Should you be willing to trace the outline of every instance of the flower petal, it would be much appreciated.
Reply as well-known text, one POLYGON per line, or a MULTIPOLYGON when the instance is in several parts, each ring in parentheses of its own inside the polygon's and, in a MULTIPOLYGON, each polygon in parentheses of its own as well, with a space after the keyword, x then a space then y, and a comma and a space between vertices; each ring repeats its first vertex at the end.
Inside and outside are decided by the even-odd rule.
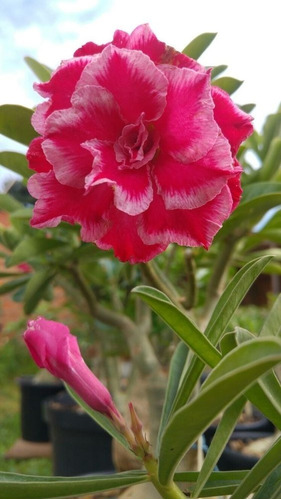
POLYGON ((213 148, 202 158, 196 162, 187 164, 180 163, 170 156, 161 153, 157 159, 153 173, 157 184, 158 192, 163 198, 165 206, 168 210, 177 209, 194 209, 199 207, 211 200, 220 193, 221 189, 226 185, 228 179, 233 176, 233 162, 228 141, 220 134, 213 148))
POLYGON ((178 69, 173 67, 163 67, 163 70, 169 81, 167 97, 167 104, 164 112, 161 118, 155 125, 160 132, 161 140, 160 148, 163 149, 176 159, 183 163, 194 162, 203 157, 213 146, 217 138, 219 129, 214 119, 213 112, 214 105, 211 95, 210 75, 205 73, 196 73, 195 71, 185 68, 178 69))
POLYGON ((29 168, 39 173, 42 172, 47 172, 52 169, 52 166, 47 160, 42 149, 42 143, 44 139, 41 137, 37 137, 33 139, 29 146, 29 148, 26 156, 29 163, 29 168))
POLYGON ((139 50, 148 55, 152 61, 158 64, 161 60, 162 57, 165 52, 166 48, 166 44, 158 40, 148 24, 143 24, 134 29, 134 30, 129 37, 126 46, 126 48, 135 50, 139 50))
POLYGON ((214 114, 216 120, 224 135, 230 143, 233 155, 235 155, 242 141, 244 141, 253 131, 253 127, 251 121, 254 119, 236 106, 227 93, 223 90, 214 86, 212 88, 212 94, 215 105, 214 114))
POLYGON ((229 189, 226 185, 222 190, 215 198, 199 208, 192 210, 167 210, 160 196, 155 196, 149 208, 143 215, 143 223, 138 232, 141 238, 145 244, 154 244, 159 243, 168 244, 174 242, 180 245, 189 246, 202 246, 207 249, 211 244, 214 237, 222 225, 225 219, 230 215, 232 208, 232 197, 229 189))
POLYGON ((96 85, 101 86, 109 90, 120 107, 122 116, 130 123, 135 123, 139 116, 144 112, 147 121, 154 120, 160 117, 163 112, 166 102, 167 79, 146 55, 139 51, 132 51, 125 49, 121 49, 110 45, 105 48, 101 54, 95 56, 93 62, 87 65, 77 85, 77 89, 85 85, 96 85))
POLYGON ((113 187, 114 197, 114 204, 119 210, 133 216, 143 212, 148 208, 153 198, 153 190, 149 174, 149 167, 145 166, 139 169, 120 169, 115 157, 114 149, 101 141, 87 141, 83 146, 89 150, 94 157, 93 169, 88 177, 86 186, 90 188, 103 182, 107 183, 113 187))
POLYGON ((106 213, 112 204, 113 198, 112 189, 108 188, 105 184, 98 186, 88 194, 84 196, 84 190, 78 189, 60 184, 55 177, 53 172, 40 174, 36 174, 29 179, 28 184, 28 188, 31 195, 38 199, 35 205, 31 225, 38 228, 47 227, 55 227, 63 220, 72 224, 76 222, 81 224, 82 228, 81 233, 83 240, 92 242, 97 238, 101 238, 107 229, 107 224, 104 222, 106 213))
POLYGON ((96 240, 96 243, 99 248, 106 250, 113 248, 116 257, 123 262, 129 261, 132 265, 138 262, 147 262, 166 249, 168 245, 162 242, 155 244, 145 244, 140 237, 138 233, 138 228, 141 223, 142 217, 143 216, 139 215, 132 217, 114 208, 108 213, 108 219, 111 223, 110 227, 104 236, 100 239, 96 240))

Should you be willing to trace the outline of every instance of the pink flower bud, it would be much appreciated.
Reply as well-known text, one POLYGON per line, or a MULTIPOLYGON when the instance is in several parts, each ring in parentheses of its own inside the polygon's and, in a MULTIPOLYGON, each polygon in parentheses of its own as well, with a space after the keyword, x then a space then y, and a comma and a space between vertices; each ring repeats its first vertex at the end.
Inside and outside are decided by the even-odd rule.
POLYGON ((119 419, 120 415, 112 400, 111 396, 106 388, 91 371, 85 363, 81 355, 76 337, 71 334, 67 326, 58 322, 52 321, 40 317, 36 319, 28 322, 28 327, 23 336, 26 344, 36 364, 41 368, 45 368, 56 377, 60 378, 64 381, 93 409, 111 418, 114 413, 119 419))

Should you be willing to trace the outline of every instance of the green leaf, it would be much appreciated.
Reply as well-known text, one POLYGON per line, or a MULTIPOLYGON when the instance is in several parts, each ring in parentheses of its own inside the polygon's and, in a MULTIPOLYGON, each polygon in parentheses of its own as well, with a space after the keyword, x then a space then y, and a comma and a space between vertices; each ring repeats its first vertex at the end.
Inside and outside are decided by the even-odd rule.
POLYGON ((47 66, 39 62, 32 58, 27 56, 24 59, 27 64, 34 73, 39 79, 40 81, 45 82, 49 80, 51 76, 52 70, 47 66))
POLYGON ((31 119, 33 112, 32 110, 22 106, 10 104, 0 105, 0 133, 9 138, 21 143, 25 145, 29 145, 32 139, 38 136, 31 124, 31 119))
POLYGON ((90 408, 75 392, 69 385, 65 384, 67 390, 73 399, 88 413, 91 418, 95 421, 106 431, 124 447, 128 450, 130 450, 128 443, 122 434, 118 431, 109 418, 102 414, 90 408))
POLYGON ((10 267, 30 259, 30 258, 35 257, 65 245, 65 242, 57 240, 44 237, 25 237, 17 246, 14 251, 10 258, 8 259, 7 266, 10 267))
POLYGON ((281 465, 279 465, 269 476, 253 498, 263 499, 263 498, 267 499, 272 498, 280 499, 281 497, 281 465))
POLYGON ((243 81, 241 81, 232 77, 229 77, 225 76, 212 81, 212 84, 224 90, 230 95, 232 94, 242 85, 243 81))
POLYGON ((256 104, 252 103, 246 103, 248 104, 241 105, 239 106, 241 110, 247 113, 251 113, 251 112, 256 106, 256 104))
POLYGON ((269 146, 268 150, 264 158, 263 164, 259 171, 259 179, 262 181, 266 181, 273 178, 280 166, 281 162, 281 137, 274 137, 269 146))
POLYGON ((131 291, 141 297, 175 332, 197 355, 201 359, 210 366, 214 366, 219 361, 221 357, 220 353, 216 349, 202 333, 193 323, 186 314, 179 310, 168 298, 165 294, 148 286, 138 286, 131 291))
POLYGON ((262 271, 272 258, 271 256, 265 256, 251 261, 238 271, 222 294, 213 312, 209 322, 206 328, 205 334, 215 346, 218 343, 223 333, 225 332, 230 320, 242 301, 251 286, 262 271))
POLYGON ((2 151, 4 152, 0 152, 0 164, 9 169, 21 175, 26 179, 28 179, 32 174, 32 172, 28 167, 26 156, 20 153, 9 151, 2 151))
POLYGON ((214 67, 213 66, 211 73, 211 78, 213 79, 220 74, 226 70, 228 66, 226 65, 219 65, 214 67))
MULTIPOLYGON (((249 472, 235 491, 231 498, 247 498, 251 492, 255 490, 258 485, 264 481, 267 476, 280 464, 279 470, 280 486, 281 488, 281 477, 280 473, 281 469, 280 461, 281 453, 281 436, 271 447, 265 454, 249 472)), ((271 488, 272 486, 272 482, 271 485, 267 490, 267 493, 270 493, 266 498, 272 498, 271 494, 272 492, 271 488)), ((259 495, 258 498, 262 498, 259 495)))
MULTIPOLYGON (((235 490, 247 473, 246 471, 231 470, 233 471, 215 471, 211 473, 210 477, 207 482, 205 488, 201 492, 201 497, 215 497, 215 498, 229 494, 235 491, 235 490)), ((199 474, 200 473, 188 471, 186 472, 177 472, 174 476, 174 481, 179 482, 184 482, 193 483, 197 481, 199 474)), ((194 488, 192 484, 189 488, 192 494, 194 488)))
POLYGON ((272 335, 281 337, 281 294, 280 294, 275 301, 273 306, 264 323, 259 335, 262 337, 268 336, 272 336, 272 335))
POLYGON ((5 211, 10 213, 19 209, 22 208, 22 204, 15 199, 15 198, 8 194, 0 194, 0 210, 5 211))
POLYGON ((240 204, 233 213, 228 220, 226 220, 223 226, 217 234, 216 241, 234 232, 235 229, 239 229, 239 231, 243 232, 248 228, 250 228, 269 210, 280 205, 281 195, 281 191, 271 193, 267 193, 263 195, 259 195, 255 198, 249 201, 241 202, 240 204))
POLYGON ((24 284, 29 280, 29 276, 22 276, 18 278, 17 279, 9 281, 5 283, 0 286, 0 295, 2 295, 10 292, 20 287, 24 284))
POLYGON ((211 373, 203 385, 199 395, 173 415, 163 434, 159 456, 159 481, 165 485, 172 479, 175 468, 186 452, 220 412, 232 403, 260 376, 281 361, 281 341, 275 338, 256 339, 241 345, 225 356, 211 373))
POLYGON ((178 389, 183 370, 185 365, 188 352, 188 348, 184 342, 180 342, 177 347, 174 353, 170 363, 169 375, 163 408, 161 418, 157 440, 157 454, 158 452, 160 443, 163 431, 169 419, 171 411, 178 389))
POLYGON ((48 268, 41 271, 38 271, 33 274, 27 284, 24 295, 23 299, 24 303, 24 310, 26 314, 32 313, 40 301, 43 297, 50 283, 53 279, 56 273, 54 270, 48 268))
POLYGON ((70 497, 91 493, 105 491, 116 488, 119 488, 149 481, 147 474, 143 471, 131 471, 129 472, 123 472, 115 474, 86 476, 87 477, 54 477, 25 475, 6 472, 0 472, 0 483, 1 497, 6 499, 23 498, 32 499, 70 497))
POLYGON ((182 52, 189 57, 190 57, 197 60, 207 48, 211 43, 214 39, 216 37, 217 33, 203 33, 198 36, 194 39, 186 46, 182 52))
POLYGON ((260 151, 260 155, 262 159, 265 158, 271 143, 274 137, 280 136, 281 130, 281 112, 277 112, 279 113, 272 114, 268 116, 265 122, 262 133, 263 142, 262 143, 262 147, 260 151))
MULTIPOLYGON (((205 334, 215 346, 219 342, 230 321, 250 287, 261 272, 272 258, 267 256, 252 261, 248 263, 242 268, 236 274, 222 294, 213 312, 205 331, 205 334)), ((199 377, 204 369, 204 365, 200 359, 193 357, 188 368, 174 404, 173 412, 187 402, 199 377)))
POLYGON ((202 466, 193 494, 193 498, 198 498, 199 494, 200 494, 224 450, 235 427, 237 421, 245 404, 246 399, 242 396, 238 399, 226 409, 221 419, 210 445, 202 466))

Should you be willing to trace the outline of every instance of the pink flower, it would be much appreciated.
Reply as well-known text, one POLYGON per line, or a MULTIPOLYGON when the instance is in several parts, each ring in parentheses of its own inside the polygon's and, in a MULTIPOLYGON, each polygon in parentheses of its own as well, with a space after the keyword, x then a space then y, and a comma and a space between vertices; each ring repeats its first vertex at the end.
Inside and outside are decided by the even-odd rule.
POLYGON ((81 237, 84 241, 96 243, 102 249, 113 249, 119 259, 133 263, 148 260, 163 251, 172 242, 187 246, 201 246, 208 248, 217 232, 239 202, 241 191, 240 182, 241 168, 235 156, 240 145, 252 132, 251 118, 237 107, 225 92, 211 85, 210 73, 198 63, 158 40, 146 24, 135 29, 131 35, 121 31, 116 31, 112 42, 101 46, 89 42, 75 52, 74 58, 63 62, 48 82, 34 85, 39 93, 49 99, 38 106, 33 116, 33 126, 41 136, 32 141, 28 153, 29 166, 38 172, 29 180, 29 191, 37 199, 31 224, 35 227, 53 227, 64 221, 81 224, 81 237))
POLYGON ((39 367, 47 369, 50 373, 66 382, 91 408, 111 418, 116 417, 119 419, 120 415, 113 402, 110 394, 104 385, 98 380, 85 363, 80 352, 76 337, 71 334, 67 326, 58 322, 52 321, 40 317, 28 322, 28 327, 23 336, 26 344, 34 360, 39 367))

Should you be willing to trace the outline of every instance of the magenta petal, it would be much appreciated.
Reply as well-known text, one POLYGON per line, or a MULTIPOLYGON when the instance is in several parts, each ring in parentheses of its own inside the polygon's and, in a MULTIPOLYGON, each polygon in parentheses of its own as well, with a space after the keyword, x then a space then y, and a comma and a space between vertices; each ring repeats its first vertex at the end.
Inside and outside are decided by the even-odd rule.
POLYGON ((140 236, 144 243, 149 244, 154 244, 159 243, 168 244, 173 242, 185 246, 203 246, 207 249, 210 246, 215 235, 221 227, 223 222, 231 213, 233 204, 231 194, 228 187, 224 187, 220 193, 215 198, 199 208, 192 210, 167 210, 160 196, 155 196, 153 201, 148 211, 143 214, 143 224, 139 229, 140 236))
POLYGON ((48 162, 43 152, 42 147, 42 143, 44 139, 41 137, 35 137, 37 138, 33 139, 29 146, 29 148, 26 156, 29 163, 29 167, 39 173, 42 172, 47 172, 52 169, 52 165, 48 162))
POLYGON ((162 116, 156 125, 161 137, 160 149, 163 149, 180 162, 185 163, 194 162, 203 157, 213 146, 217 138, 219 129, 214 119, 213 112, 214 105, 211 95, 210 75, 205 73, 197 73, 191 69, 182 68, 162 67, 169 81, 167 97, 167 105, 162 116))
POLYGON ((55 177, 52 171, 45 174, 36 174, 29 179, 28 184, 28 188, 31 195, 38 199, 35 205, 31 225, 38 228, 47 227, 55 227, 63 220, 72 223, 76 222, 81 224, 82 228, 81 232, 85 237, 85 241, 93 241, 97 238, 101 238, 108 228, 104 222, 104 215, 108 210, 112 203, 113 197, 112 189, 105 185, 96 186, 91 192, 85 195, 84 190, 71 187, 60 184, 55 177))
POLYGON ((115 155, 113 148, 99 141, 89 141, 84 143, 84 147, 91 151, 95 159, 93 165, 93 169, 86 180, 88 189, 103 182, 113 186, 114 198, 114 204, 119 210, 130 215, 136 215, 146 210, 149 206, 153 198, 153 191, 149 174, 149 167, 143 167, 139 169, 120 169, 118 163, 116 162, 115 155))
POLYGON ((145 244, 140 237, 138 233, 138 228, 142 223, 142 215, 138 215, 134 217, 128 215, 113 208, 108 215, 111 225, 104 236, 96 241, 97 246, 106 250, 113 248, 116 257, 123 262, 129 261, 132 265, 139 262, 147 262, 166 249, 167 245, 162 242, 155 244, 145 244))
POLYGON ((162 196, 165 206, 168 210, 175 209, 193 209, 198 208, 211 200, 220 193, 221 189, 225 186, 229 178, 234 175, 232 163, 233 162, 228 141, 220 134, 213 148, 202 158, 196 162, 187 164, 180 163, 168 155, 160 154, 157 160, 154 170, 154 177, 157 183, 158 193, 162 196))
POLYGON ((85 183, 85 177, 90 173, 92 162, 92 158, 88 151, 81 147, 80 144, 70 140, 70 139, 47 139, 43 142, 42 147, 47 161, 53 166, 53 170, 58 181, 62 184, 76 188, 83 188, 85 183))
POLYGON ((216 120, 224 135, 230 143, 233 155, 235 155, 242 141, 244 141, 253 132, 252 117, 240 109, 234 103, 226 92, 217 87, 213 86, 212 89, 212 94, 215 105, 214 114, 216 120))
POLYGON ((147 121, 158 119, 162 115, 166 102, 167 79, 146 55, 139 51, 131 51, 126 49, 122 49, 109 45, 100 55, 94 56, 96 58, 84 70, 76 88, 87 85, 97 85, 106 88, 114 97, 120 108, 122 116, 130 123, 135 123, 143 112, 147 121))
POLYGON ((158 40, 148 24, 143 24, 134 29, 134 30, 129 37, 126 47, 130 49, 139 50, 148 55, 152 61, 156 63, 156 64, 160 62, 161 58, 165 52, 166 48, 166 44, 158 40))

